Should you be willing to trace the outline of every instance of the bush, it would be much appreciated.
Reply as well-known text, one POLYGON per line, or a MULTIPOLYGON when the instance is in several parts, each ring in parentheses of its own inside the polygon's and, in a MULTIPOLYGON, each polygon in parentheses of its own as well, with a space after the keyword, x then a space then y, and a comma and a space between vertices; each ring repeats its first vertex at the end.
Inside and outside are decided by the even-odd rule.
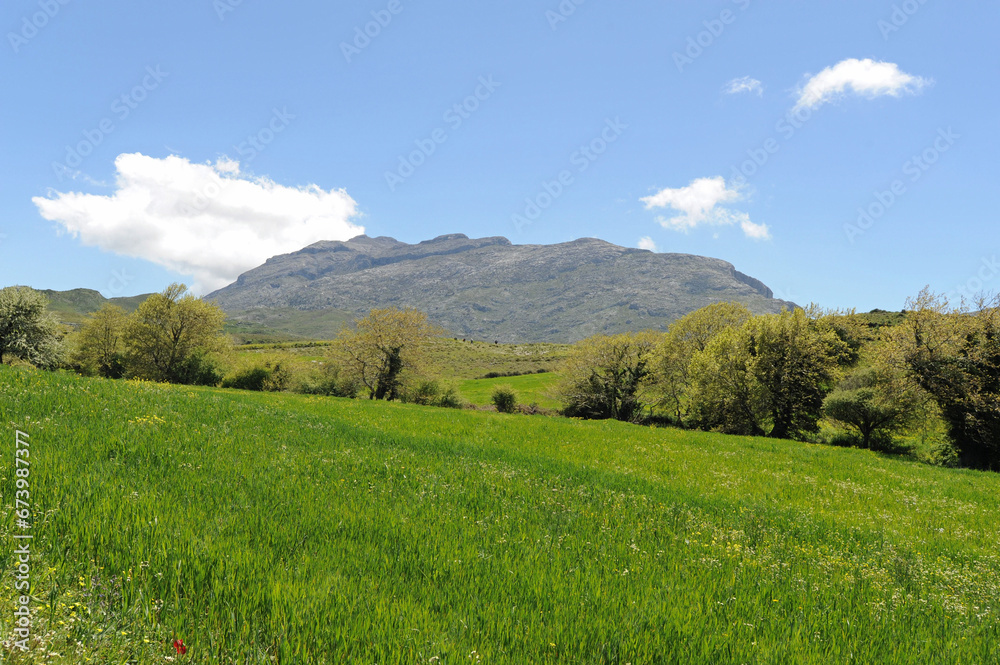
POLYGON ((505 384, 494 387, 492 394, 491 400, 499 413, 514 413, 517 408, 517 396, 515 390, 509 385, 505 384))
POLYGON ((266 368, 256 367, 243 370, 230 377, 223 380, 222 387, 226 388, 257 391, 263 391, 265 382, 269 378, 270 373, 266 368))
POLYGON ((254 367, 241 370, 234 375, 223 380, 221 384, 223 388, 230 388, 255 391, 264 391, 277 392, 285 390, 288 386, 291 376, 290 371, 279 362, 273 365, 269 363, 262 367, 254 367))
POLYGON ((441 393, 441 388, 437 381, 431 380, 424 380, 419 382, 413 390, 407 391, 404 395, 404 401, 420 405, 434 405, 437 401, 441 393))
POLYGON ((168 382, 186 385, 211 386, 218 386, 224 377, 215 362, 206 351, 198 349, 173 366, 173 370, 168 382))
POLYGON ((360 381, 343 373, 337 364, 321 364, 319 370, 312 373, 299 381, 293 389, 296 392, 304 394, 349 398, 355 398, 361 389, 360 381))
POLYGON ((444 408, 454 408, 459 409, 463 407, 463 405, 454 387, 448 387, 442 394, 438 400, 437 405, 444 408))

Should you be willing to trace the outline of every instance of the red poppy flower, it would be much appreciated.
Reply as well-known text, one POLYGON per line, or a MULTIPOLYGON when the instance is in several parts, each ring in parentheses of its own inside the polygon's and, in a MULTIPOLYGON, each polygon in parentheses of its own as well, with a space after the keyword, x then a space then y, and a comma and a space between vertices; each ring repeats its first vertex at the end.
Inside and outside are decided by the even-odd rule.
POLYGON ((182 639, 174 639, 173 645, 176 650, 178 654, 183 655, 187 653, 187 648, 184 644, 182 639))

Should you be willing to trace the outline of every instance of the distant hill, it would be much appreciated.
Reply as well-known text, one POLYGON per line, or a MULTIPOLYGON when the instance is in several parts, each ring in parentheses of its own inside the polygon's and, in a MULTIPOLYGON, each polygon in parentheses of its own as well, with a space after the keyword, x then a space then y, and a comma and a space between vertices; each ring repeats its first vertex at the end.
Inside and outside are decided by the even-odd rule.
POLYGON ((80 288, 66 291, 40 290, 49 300, 48 308, 63 323, 74 325, 81 323, 88 314, 95 312, 107 303, 117 304, 127 312, 133 312, 150 294, 146 294, 128 297, 106 298, 96 290, 80 288))
POLYGON ((234 283, 205 297, 218 303, 236 322, 312 337, 331 337, 341 324, 376 307, 411 306, 426 312, 431 320, 457 336, 506 342, 572 342, 595 334, 665 328, 673 319, 717 301, 740 301, 756 313, 772 313, 795 304, 774 298, 772 291, 761 282, 736 270, 732 264, 718 259, 682 254, 664 254, 617 246, 598 239, 586 238, 554 245, 515 245, 503 237, 473 239, 454 233, 412 245, 386 237, 360 236, 345 242, 321 241, 294 253, 277 256, 240 276, 234 283))

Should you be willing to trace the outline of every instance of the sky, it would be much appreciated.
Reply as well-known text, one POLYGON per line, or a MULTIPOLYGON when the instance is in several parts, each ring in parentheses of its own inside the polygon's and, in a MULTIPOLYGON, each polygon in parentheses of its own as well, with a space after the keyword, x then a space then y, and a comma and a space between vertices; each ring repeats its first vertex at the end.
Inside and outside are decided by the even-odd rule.
POLYGON ((8 0, 0 11, 0 81, 0 284, 56 289, 91 288, 111 297, 160 291, 174 281, 204 295, 268 259, 322 240, 345 240, 362 233, 416 242, 451 233, 506 237, 516 244, 547 244, 593 236, 623 246, 720 258, 769 285, 778 297, 825 307, 898 310, 924 286, 955 297, 1000 289, 996 175, 1000 4, 934 0, 718 1, 496 0, 379 0, 339 3, 304 0, 182 0, 170 4, 145 0, 8 0))

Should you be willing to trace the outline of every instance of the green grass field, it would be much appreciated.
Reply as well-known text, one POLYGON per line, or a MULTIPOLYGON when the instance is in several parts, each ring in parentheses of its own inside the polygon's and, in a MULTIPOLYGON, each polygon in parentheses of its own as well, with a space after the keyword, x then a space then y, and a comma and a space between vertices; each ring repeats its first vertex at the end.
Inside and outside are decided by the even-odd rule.
POLYGON ((469 379, 461 381, 458 385, 459 393, 464 400, 476 405, 486 405, 491 404, 492 392, 496 386, 509 385, 516 391, 518 403, 527 405, 534 404, 546 409, 558 409, 562 405, 549 394, 559 380, 557 373, 546 373, 488 379, 469 379))
POLYGON ((4 504, 0 628, 8 641, 14 619, 14 557, 15 427, 30 434, 31 568, 34 648, 26 654, 3 646, 5 663, 165 662, 177 637, 191 649, 175 662, 279 663, 1000 663, 1000 476, 936 468, 856 450, 633 426, 298 396, 92 380, 0 366, 0 493, 4 504))

